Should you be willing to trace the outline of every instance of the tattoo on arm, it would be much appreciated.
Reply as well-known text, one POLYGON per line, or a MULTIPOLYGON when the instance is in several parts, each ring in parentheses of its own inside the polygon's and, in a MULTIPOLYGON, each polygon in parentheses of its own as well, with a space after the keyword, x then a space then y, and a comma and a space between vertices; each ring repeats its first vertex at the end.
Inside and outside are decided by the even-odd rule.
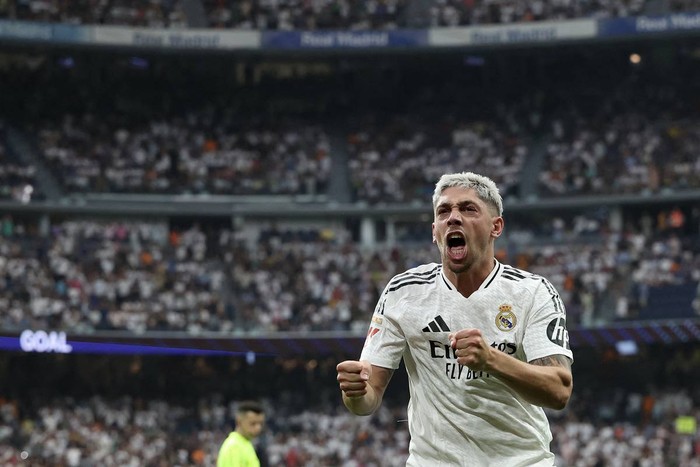
POLYGON ((553 355, 533 360, 529 363, 534 365, 543 366, 557 366, 562 367, 568 370, 572 369, 571 368, 571 361, 566 356, 562 355, 553 355))

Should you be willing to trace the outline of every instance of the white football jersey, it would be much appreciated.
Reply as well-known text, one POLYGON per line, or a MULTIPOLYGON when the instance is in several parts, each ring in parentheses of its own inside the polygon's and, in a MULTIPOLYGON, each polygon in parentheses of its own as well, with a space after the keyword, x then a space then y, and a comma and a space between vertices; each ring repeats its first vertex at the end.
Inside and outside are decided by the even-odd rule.
POLYGON ((397 369, 403 357, 409 380, 410 401, 407 409, 411 436, 407 466, 553 466, 554 457, 549 448, 552 436, 546 416, 542 408, 526 401, 495 376, 482 371, 476 372, 458 364, 448 338, 449 333, 468 328, 479 328, 491 346, 522 361, 528 361, 557 354, 573 359, 568 340, 564 307, 555 288, 542 277, 496 262, 495 267, 477 291, 467 299, 443 276, 442 265, 433 263, 422 265, 395 276, 385 288, 377 304, 360 359, 381 367, 397 369))

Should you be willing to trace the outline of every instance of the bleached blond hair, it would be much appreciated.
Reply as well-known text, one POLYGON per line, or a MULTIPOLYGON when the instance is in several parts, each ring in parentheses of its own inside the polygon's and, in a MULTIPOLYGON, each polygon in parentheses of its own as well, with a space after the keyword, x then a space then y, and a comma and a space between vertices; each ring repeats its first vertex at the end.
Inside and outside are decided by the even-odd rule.
POLYGON ((503 202, 498 188, 494 181, 488 177, 471 172, 443 174, 437 183, 432 197, 433 209, 435 209, 439 198, 445 189, 451 187, 460 187, 468 189, 474 189, 480 199, 496 210, 498 216, 502 216, 503 212, 503 202))

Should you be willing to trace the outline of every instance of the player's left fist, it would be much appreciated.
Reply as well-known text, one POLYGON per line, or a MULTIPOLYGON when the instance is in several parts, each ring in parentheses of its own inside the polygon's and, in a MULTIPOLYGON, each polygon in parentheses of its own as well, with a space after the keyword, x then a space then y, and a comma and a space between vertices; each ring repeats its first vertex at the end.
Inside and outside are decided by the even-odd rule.
POLYGON ((459 364, 466 366, 475 371, 487 370, 488 360, 491 354, 492 349, 484 339, 481 330, 471 328, 469 329, 464 329, 454 333, 450 333, 448 337, 452 348, 459 364))

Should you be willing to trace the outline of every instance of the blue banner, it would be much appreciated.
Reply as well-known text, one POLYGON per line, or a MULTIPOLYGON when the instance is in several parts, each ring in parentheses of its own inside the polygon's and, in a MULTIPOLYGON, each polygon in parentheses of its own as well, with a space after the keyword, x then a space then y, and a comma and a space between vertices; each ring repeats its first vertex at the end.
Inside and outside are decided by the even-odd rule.
MULTIPOLYGON (((198 347, 193 345, 193 341, 185 339, 176 340, 178 346, 155 338, 128 339, 117 342, 107 340, 93 341, 70 340, 65 332, 49 331, 38 331, 24 330, 19 337, 0 336, 0 351, 8 351, 32 353, 44 353, 67 354, 76 353, 99 354, 131 354, 154 355, 195 355, 218 356, 248 356, 252 353, 248 350, 242 351, 222 349, 219 341, 203 341, 203 346, 198 347)), ((265 353, 258 353, 257 356, 270 356, 265 353)))
POLYGON ((262 33, 262 47, 269 49, 336 49, 340 48, 351 49, 384 48, 392 48, 426 46, 428 42, 427 30, 403 30, 399 31, 314 31, 302 32, 298 31, 266 32, 262 33))
POLYGON ((645 16, 604 20, 599 20, 598 29, 598 37, 634 36, 650 34, 654 34, 695 31, 700 32, 700 12, 693 13, 681 13, 659 16, 645 16))
POLYGON ((55 23, 29 22, 20 21, 0 20, 0 39, 6 39, 24 41, 36 41, 60 43, 88 43, 91 37, 89 29, 81 26, 55 23))

